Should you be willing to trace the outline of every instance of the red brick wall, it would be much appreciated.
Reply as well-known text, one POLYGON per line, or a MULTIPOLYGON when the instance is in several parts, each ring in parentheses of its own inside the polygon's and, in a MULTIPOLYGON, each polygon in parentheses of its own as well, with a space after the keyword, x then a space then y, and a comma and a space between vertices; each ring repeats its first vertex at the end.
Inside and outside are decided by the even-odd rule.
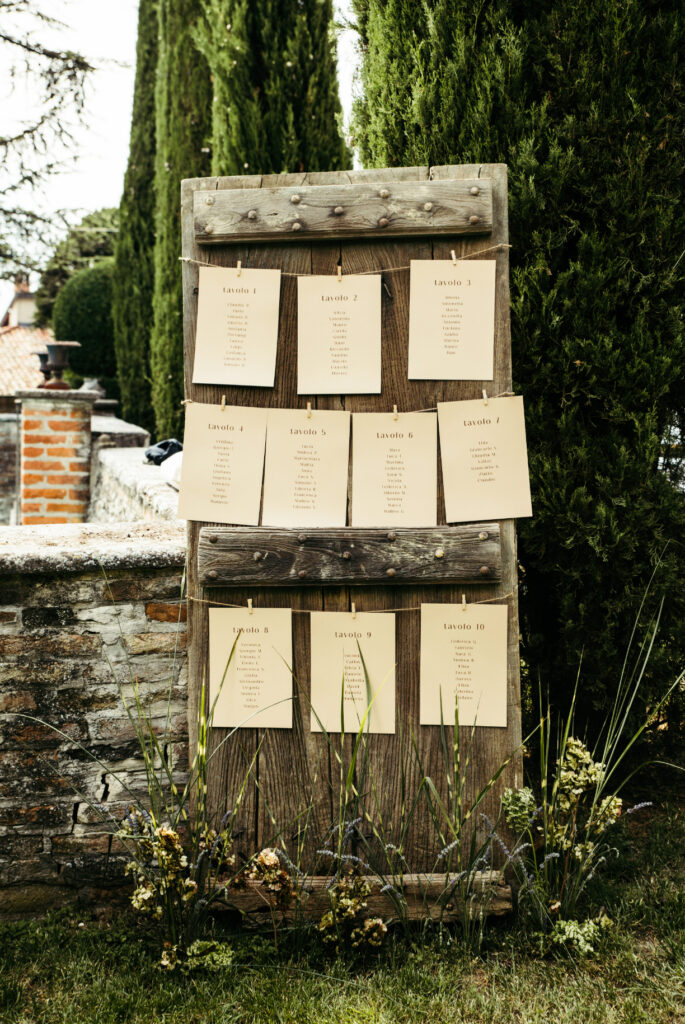
POLYGON ((87 519, 90 492, 91 422, 92 405, 97 395, 79 392, 32 391, 20 393, 22 401, 21 430, 21 525, 80 523, 87 519))

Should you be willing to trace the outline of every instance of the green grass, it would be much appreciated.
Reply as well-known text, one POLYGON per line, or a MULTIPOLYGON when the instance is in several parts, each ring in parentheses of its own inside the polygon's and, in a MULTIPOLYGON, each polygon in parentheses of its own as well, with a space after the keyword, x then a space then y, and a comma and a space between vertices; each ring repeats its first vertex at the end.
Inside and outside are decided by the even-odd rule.
POLYGON ((310 1024, 399 1024, 465 1022, 469 1024, 548 1024, 675 1024, 685 1018, 685 817, 682 800, 672 806, 631 819, 617 838, 621 853, 608 878, 595 884, 591 896, 593 912, 604 907, 616 924, 596 956, 582 961, 567 957, 540 959, 514 919, 491 928, 481 957, 468 953, 455 935, 419 935, 411 942, 397 936, 378 956, 361 960, 327 957, 314 937, 305 939, 297 950, 295 938, 283 937, 278 954, 267 937, 242 935, 235 939, 235 963, 221 972, 186 976, 162 974, 156 967, 158 944, 127 914, 104 921, 63 913, 40 922, 0 924, 0 1022, 8 1024, 248 1024, 255 1022, 310 1024))

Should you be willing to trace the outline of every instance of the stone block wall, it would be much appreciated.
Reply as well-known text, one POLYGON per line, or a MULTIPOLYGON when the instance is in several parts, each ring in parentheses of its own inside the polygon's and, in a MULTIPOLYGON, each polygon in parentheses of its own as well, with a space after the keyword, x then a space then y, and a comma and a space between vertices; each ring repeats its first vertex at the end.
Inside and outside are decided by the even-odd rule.
POLYGON ((12 412, 0 413, 0 525, 9 524, 14 505, 16 488, 16 466, 18 435, 18 416, 12 412))
POLYGON ((164 474, 164 467, 146 463, 142 449, 113 447, 100 449, 94 455, 89 522, 101 522, 176 521, 178 509, 178 492, 167 483, 164 474))
POLYGON ((131 798, 126 792, 145 793, 144 768, 135 734, 121 699, 132 696, 131 680, 136 678, 157 732, 163 733, 168 707, 172 718, 168 749, 181 773, 187 765, 185 610, 181 590, 185 553, 185 531, 176 524, 120 524, 110 527, 83 525, 0 529, 0 915, 35 913, 76 900, 105 903, 121 890, 123 861, 89 802, 118 817, 131 798))

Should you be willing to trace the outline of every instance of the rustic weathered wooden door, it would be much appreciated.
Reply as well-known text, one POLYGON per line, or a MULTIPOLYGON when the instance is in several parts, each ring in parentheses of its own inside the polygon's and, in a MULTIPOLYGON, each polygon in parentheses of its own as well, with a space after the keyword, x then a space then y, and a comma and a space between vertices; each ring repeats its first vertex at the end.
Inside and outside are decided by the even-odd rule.
MULTIPOLYGON (((332 409, 403 412, 434 409, 439 401, 481 398, 483 389, 496 396, 511 390, 506 166, 472 165, 187 180, 182 187, 185 367, 185 394, 191 401, 255 406, 332 409), (430 381, 408 380, 409 260, 449 259, 453 251, 458 258, 496 259, 494 381, 430 381), (382 393, 378 395, 303 396, 297 393, 297 275, 334 274, 340 264, 344 273, 382 272, 382 393), (273 389, 192 384, 199 263, 235 267, 238 261, 249 268, 279 268, 283 271, 276 379, 273 389)), ((221 527, 208 523, 189 522, 189 720, 192 750, 199 693, 208 658, 208 609, 212 603, 244 606, 249 596, 256 606, 314 610, 401 610, 397 616, 397 713, 399 726, 394 735, 369 736, 370 761, 380 804, 379 823, 390 841, 421 778, 410 744, 413 733, 423 768, 443 790, 445 785, 439 726, 419 726, 420 603, 480 601, 505 602, 509 610, 507 728, 476 728, 472 744, 467 799, 514 753, 486 805, 492 812, 503 786, 521 784, 520 709, 515 521, 445 526, 442 481, 438 478, 438 529, 410 531, 298 531, 221 527), (365 559, 345 556, 352 533, 365 559), (278 559, 260 557, 269 551, 278 552, 278 559)), ((294 725, 292 730, 241 729, 212 761, 209 782, 210 805, 220 815, 234 804, 247 768, 257 749, 254 777, 240 805, 241 845, 249 854, 271 840, 276 820, 291 851, 307 826, 306 847, 313 853, 337 816, 339 769, 323 738, 309 729, 309 616, 293 614, 294 725), (308 817, 302 816, 312 790, 316 794, 308 817)), ((431 870, 440 846, 423 803, 415 814, 406 848, 409 870, 431 870)), ((213 736, 214 749, 227 733, 219 728, 213 736)), ((470 741, 471 729, 462 729, 464 744, 470 741)))

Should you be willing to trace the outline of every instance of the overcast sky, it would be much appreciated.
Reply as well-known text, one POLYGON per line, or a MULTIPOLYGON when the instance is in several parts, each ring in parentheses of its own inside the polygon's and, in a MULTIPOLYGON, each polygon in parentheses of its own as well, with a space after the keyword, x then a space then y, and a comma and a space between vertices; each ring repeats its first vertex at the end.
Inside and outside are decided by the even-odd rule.
MULTIPOLYGON (((43 211, 72 210, 84 214, 93 210, 119 204, 128 152, 135 60, 138 0, 51 0, 42 7, 69 26, 55 35, 42 34, 41 42, 80 52, 98 69, 91 77, 83 126, 77 130, 76 159, 72 168, 49 179, 35 202, 43 211)), ((339 40, 339 74, 341 95, 346 121, 349 117, 355 59, 354 36, 350 31, 341 33, 339 40)), ((15 83, 13 91, 0 68, 0 99, 3 132, 13 112, 20 120, 30 100, 20 81, 15 83)), ((0 316, 11 299, 13 288, 8 282, 0 282, 0 316)), ((335 7, 343 15, 349 7, 349 0, 336 0, 335 7)), ((27 206, 31 201, 30 197, 24 200, 27 206)))

